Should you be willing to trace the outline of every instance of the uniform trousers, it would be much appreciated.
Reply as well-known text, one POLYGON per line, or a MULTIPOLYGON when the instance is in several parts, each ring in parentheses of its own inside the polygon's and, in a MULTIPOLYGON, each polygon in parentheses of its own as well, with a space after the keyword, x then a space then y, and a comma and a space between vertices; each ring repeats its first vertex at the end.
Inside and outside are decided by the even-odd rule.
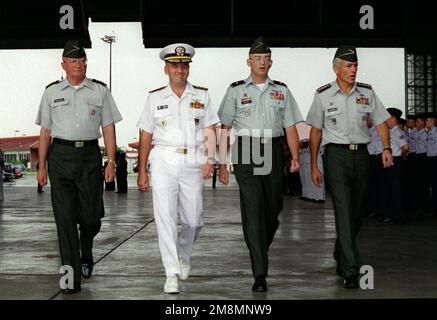
POLYGON ((271 154, 264 154, 265 146, 260 145, 259 139, 253 139, 251 144, 250 151, 252 155, 256 148, 262 156, 271 161, 271 171, 265 174, 255 174, 253 169, 261 167, 265 164, 255 164, 251 155, 249 163, 244 163, 242 154, 245 149, 242 145, 243 141, 239 136, 238 143, 234 143, 233 147, 238 146, 238 150, 233 149, 233 156, 238 155, 238 159, 234 160, 234 170, 237 182, 240 189, 240 202, 243 232, 246 244, 249 250, 252 267, 252 272, 254 277, 266 277, 268 273, 268 251, 273 239, 279 224, 278 216, 283 207, 282 178, 282 171, 284 166, 282 149, 279 139, 271 142, 271 154))
POLYGON ((189 150, 187 154, 176 153, 176 147, 167 147, 155 146, 152 150, 149 157, 151 172, 154 216, 158 234, 159 246, 166 276, 173 276, 181 273, 180 260, 190 263, 193 247, 203 225, 202 213, 203 209, 203 174, 201 162, 197 161, 194 150, 189 150), (178 215, 181 223, 181 229, 179 233, 177 227, 178 215))
POLYGON ((429 181, 427 177, 429 177, 427 158, 426 153, 422 153, 420 154, 416 154, 416 172, 417 176, 416 185, 416 191, 415 196, 416 196, 419 213, 427 213, 430 209, 430 186, 429 181))
POLYGON ((431 198, 430 209, 431 207, 433 213, 437 215, 437 156, 430 156, 432 157, 427 157, 428 171, 430 190, 431 188, 431 193, 430 200, 431 198))
POLYGON ((367 149, 357 150, 351 150, 328 144, 325 150, 325 165, 326 181, 332 197, 335 219, 337 237, 335 246, 334 257, 337 262, 337 272, 345 278, 358 275, 361 264, 361 260, 358 248, 355 240, 361 225, 361 219, 367 211, 369 175, 370 166, 369 161, 369 157, 367 149))
POLYGON ((405 159, 401 156, 393 156, 393 166, 384 169, 384 188, 382 188, 382 197, 384 200, 385 212, 385 216, 391 219, 396 223, 406 223, 405 186, 405 159))
POLYGON ((90 146, 79 148, 63 145, 53 142, 50 147, 48 154, 48 170, 51 186, 51 199, 57 228, 62 264, 73 267, 74 273, 74 282, 80 282, 81 276, 81 263, 80 250, 82 254, 82 260, 87 263, 92 262, 92 252, 93 240, 101 228, 101 219, 104 215, 103 196, 103 176, 101 168, 101 153, 98 146, 90 146), (77 224, 80 230, 80 239, 78 235, 77 224))

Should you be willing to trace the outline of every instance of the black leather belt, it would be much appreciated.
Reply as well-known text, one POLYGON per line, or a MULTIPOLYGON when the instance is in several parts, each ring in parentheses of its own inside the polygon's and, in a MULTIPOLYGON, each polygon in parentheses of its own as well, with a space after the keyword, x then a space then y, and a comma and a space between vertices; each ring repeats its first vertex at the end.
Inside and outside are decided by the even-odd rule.
POLYGON ((333 146, 346 149, 353 151, 355 151, 367 149, 367 144, 341 144, 329 143, 328 146, 333 146))
POLYGON ((97 139, 93 140, 77 141, 66 140, 58 138, 54 138, 53 141, 53 143, 64 145, 76 148, 79 148, 91 146, 98 146, 98 141, 97 139))
POLYGON ((280 137, 267 138, 265 137, 254 137, 242 136, 238 136, 238 140, 239 142, 243 141, 243 138, 246 139, 250 138, 253 143, 265 144, 272 143, 279 143, 280 141, 280 137))

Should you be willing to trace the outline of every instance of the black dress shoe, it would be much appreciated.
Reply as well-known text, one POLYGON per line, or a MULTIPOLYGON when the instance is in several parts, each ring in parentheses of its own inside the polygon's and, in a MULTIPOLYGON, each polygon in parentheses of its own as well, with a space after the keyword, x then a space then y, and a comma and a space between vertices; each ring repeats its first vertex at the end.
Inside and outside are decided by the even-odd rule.
POLYGON ((346 278, 345 277, 344 284, 344 288, 349 289, 355 289, 359 288, 358 277, 356 276, 351 276, 346 278))
POLYGON ((71 288, 62 289, 62 293, 65 294, 73 294, 79 292, 81 289, 81 284, 79 283, 74 283, 74 287, 70 289, 71 288))
POLYGON ((89 262, 91 263, 82 263, 81 266, 81 273, 83 277, 87 279, 91 277, 93 269, 93 262, 89 262))
POLYGON ((266 280, 264 279, 255 279, 255 281, 252 287, 252 291, 257 292, 265 292, 267 291, 267 287, 266 280))

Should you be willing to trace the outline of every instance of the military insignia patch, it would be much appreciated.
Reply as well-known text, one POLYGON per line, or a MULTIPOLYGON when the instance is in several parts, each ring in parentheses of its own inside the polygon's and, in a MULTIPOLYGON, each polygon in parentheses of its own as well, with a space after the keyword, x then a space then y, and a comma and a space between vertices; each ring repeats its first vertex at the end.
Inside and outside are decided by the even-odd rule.
POLYGON ((240 100, 243 105, 252 103, 252 101, 250 97, 246 95, 248 94, 244 93, 243 97, 240 100))
POLYGON ((284 101, 285 99, 285 98, 284 94, 280 91, 276 90, 272 90, 270 93, 271 100, 272 99, 273 99, 279 102, 280 101, 284 101))
POLYGON ((191 102, 190 104, 190 108, 197 109, 204 109, 204 105, 200 100, 196 99, 196 100, 191 102))
POLYGON ((62 102, 66 99, 62 98, 57 98, 59 99, 54 99, 54 103, 62 102))
POLYGON ((333 125, 336 125, 336 118, 331 118, 330 120, 333 125))
POLYGON ((197 126, 199 124, 199 120, 200 119, 196 118, 194 120, 195 125, 197 126))
POLYGON ((161 124, 163 124, 161 125, 165 127, 167 125, 167 121, 166 120, 162 120, 161 124))
POLYGON ((168 105, 159 105, 161 106, 157 106, 157 110, 159 110, 168 109, 168 105))
POLYGON ((362 105, 369 105, 369 97, 362 95, 361 95, 356 98, 356 103, 362 105))

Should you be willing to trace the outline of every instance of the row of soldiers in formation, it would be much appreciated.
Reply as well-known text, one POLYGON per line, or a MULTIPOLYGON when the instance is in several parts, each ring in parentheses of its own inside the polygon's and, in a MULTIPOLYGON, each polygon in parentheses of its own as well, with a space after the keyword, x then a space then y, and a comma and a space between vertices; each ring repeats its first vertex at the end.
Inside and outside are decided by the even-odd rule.
POLYGON ((413 214, 430 215, 437 214, 437 130, 436 126, 437 114, 433 113, 424 113, 407 116, 407 120, 401 118, 402 111, 395 108, 387 108, 391 116, 387 123, 390 130, 390 145, 393 156, 393 166, 385 169, 382 167, 381 156, 383 148, 375 127, 368 121, 369 130, 371 140, 367 147, 371 158, 371 173, 369 189, 369 215, 377 217, 386 223, 395 224, 402 224, 407 222, 407 216, 413 214))

